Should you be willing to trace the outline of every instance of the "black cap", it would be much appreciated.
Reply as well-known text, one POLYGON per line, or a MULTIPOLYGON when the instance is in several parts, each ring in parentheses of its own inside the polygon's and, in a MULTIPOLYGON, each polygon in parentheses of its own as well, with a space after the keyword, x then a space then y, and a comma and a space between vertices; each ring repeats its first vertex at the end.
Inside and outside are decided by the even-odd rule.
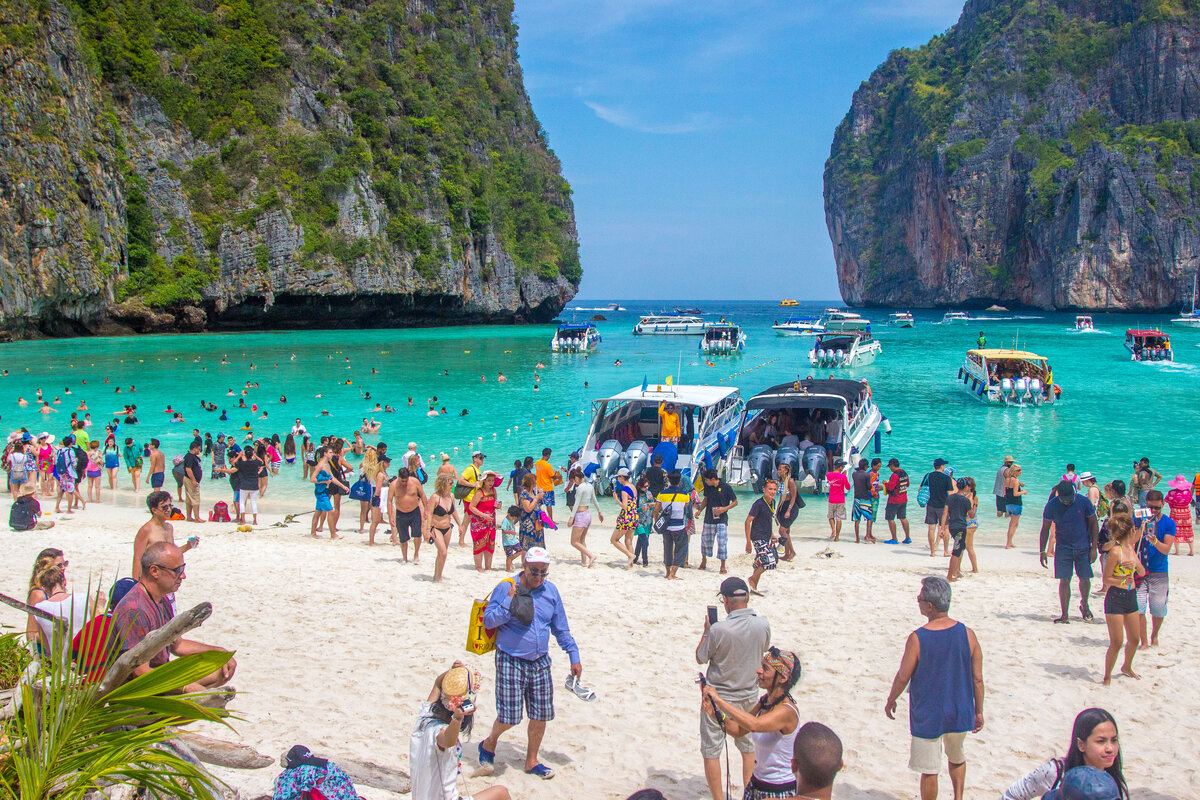
POLYGON ((738 597, 749 597, 749 588, 746 582, 742 579, 738 577, 730 577, 723 581, 720 588, 719 594, 729 598, 738 597))
POLYGON ((891 458, 888 462, 888 467, 899 467, 901 462, 896 458, 891 458))
POLYGON ((944 459, 939 457, 934 460, 933 464, 935 468, 940 466, 944 466, 949 463, 944 459))
POLYGON ((1072 498, 1076 492, 1074 484, 1070 481, 1062 480, 1056 488, 1056 492, 1057 496, 1065 498, 1072 498))

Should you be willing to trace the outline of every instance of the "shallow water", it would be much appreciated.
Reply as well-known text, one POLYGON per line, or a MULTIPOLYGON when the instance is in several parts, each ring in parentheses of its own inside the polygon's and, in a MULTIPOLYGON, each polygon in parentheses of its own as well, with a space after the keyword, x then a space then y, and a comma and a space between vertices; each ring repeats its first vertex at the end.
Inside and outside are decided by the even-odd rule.
MULTIPOLYGON (((775 336, 772 321, 821 310, 823 303, 787 308, 760 302, 700 302, 709 320, 724 316, 744 326, 749 342, 743 355, 715 357, 710 368, 697 355, 699 337, 631 336, 638 315, 675 306, 623 300, 624 312, 564 310, 563 319, 583 321, 600 312, 609 320, 596 323, 604 338, 601 352, 588 356, 548 352, 553 326, 444 328, 408 330, 284 332, 95 338, 13 343, 0 346, 0 365, 11 373, 0 381, 0 418, 10 431, 20 426, 64 436, 70 412, 86 399, 97 432, 126 402, 137 402, 140 423, 121 430, 141 442, 158 435, 169 457, 184 451, 193 429, 236 434, 249 421, 255 434, 287 431, 299 416, 312 433, 352 434, 366 416, 383 423, 379 436, 399 452, 414 439, 428 462, 445 450, 461 469, 476 445, 488 453, 488 466, 506 474, 516 456, 539 455, 543 446, 553 447, 557 463, 582 443, 588 425, 591 400, 672 375, 677 383, 728 383, 746 395, 811 372, 806 354, 812 338, 775 336), (244 398, 269 413, 268 421, 234 407, 246 381, 260 382, 244 398), (58 413, 42 416, 32 404, 38 386, 50 400, 59 396, 58 413), (198 406, 203 398, 230 412, 227 424, 198 406), (184 412, 183 425, 168 424, 167 404, 184 412), (428 418, 428 399, 449 413, 428 418), (372 412, 376 401, 396 407, 396 413, 372 412), (21 396, 32 402, 27 409, 16 406, 21 396)), ((974 475, 986 495, 1001 457, 1009 452, 1024 464, 1028 485, 1048 489, 1070 461, 1106 480, 1129 477, 1133 460, 1146 454, 1163 475, 1193 474, 1200 465, 1192 435, 1200 423, 1200 332, 1171 325, 1167 316, 1093 315, 1099 332, 1074 333, 1072 314, 986 313, 967 324, 939 325, 941 312, 916 312, 917 328, 896 330, 883 324, 889 310, 868 310, 884 350, 872 366, 838 373, 869 379, 879 406, 894 427, 884 440, 884 458, 895 456, 918 477, 936 456, 945 456, 960 474, 974 475), (956 388, 956 372, 981 329, 992 347, 1018 345, 1049 357, 1064 398, 1052 407, 1016 409, 984 406, 956 388), (1170 365, 1130 362, 1122 344, 1125 328, 1155 325, 1171 333, 1178 361, 1170 365)), ((312 496, 294 467, 272 485, 275 496, 312 496)), ((571 305, 601 309, 607 302, 583 301, 571 305)))

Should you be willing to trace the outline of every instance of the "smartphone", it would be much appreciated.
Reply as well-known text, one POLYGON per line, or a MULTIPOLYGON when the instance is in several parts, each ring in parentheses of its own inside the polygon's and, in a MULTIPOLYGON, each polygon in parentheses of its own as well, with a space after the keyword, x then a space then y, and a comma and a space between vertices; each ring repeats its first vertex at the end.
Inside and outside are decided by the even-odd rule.
POLYGON ((715 605, 711 605, 707 607, 708 621, 710 625, 715 624, 718 620, 718 610, 715 605))

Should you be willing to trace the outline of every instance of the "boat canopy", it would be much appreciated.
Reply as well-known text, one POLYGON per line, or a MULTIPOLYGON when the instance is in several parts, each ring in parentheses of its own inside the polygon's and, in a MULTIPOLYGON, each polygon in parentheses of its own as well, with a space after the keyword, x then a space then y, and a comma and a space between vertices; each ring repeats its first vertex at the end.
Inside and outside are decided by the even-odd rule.
POLYGON ((968 355, 984 358, 989 360, 1012 359, 1016 359, 1028 361, 1045 362, 1046 358, 1035 353, 1025 351, 998 349, 973 349, 968 351, 968 355))
POLYGON ((586 331, 594 326, 590 323, 565 323, 558 326, 557 330, 561 332, 570 331, 586 331))
POLYGON ((1129 329, 1125 332, 1127 336, 1142 337, 1168 337, 1168 334, 1160 330, 1154 329, 1129 329))
POLYGON ((785 383, 766 389, 748 400, 746 404, 747 411, 767 409, 792 408, 828 408, 831 395, 841 399, 848 405, 857 402, 867 391, 867 387, 860 381, 844 379, 805 379, 797 382, 785 383))
POLYGON ((671 386, 661 385, 661 392, 658 385, 652 383, 644 393, 640 386, 631 388, 617 395, 603 399, 598 402, 627 401, 637 400, 656 403, 668 402, 705 407, 714 405, 726 398, 740 393, 737 388, 720 386, 681 385, 671 386))

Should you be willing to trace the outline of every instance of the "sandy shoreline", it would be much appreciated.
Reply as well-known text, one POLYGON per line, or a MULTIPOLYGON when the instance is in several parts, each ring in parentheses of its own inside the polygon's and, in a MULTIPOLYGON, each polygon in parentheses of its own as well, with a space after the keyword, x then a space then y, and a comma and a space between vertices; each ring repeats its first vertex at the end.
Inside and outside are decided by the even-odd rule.
MULTIPOLYGON (((344 541, 312 540, 304 518, 291 526, 237 534, 234 524, 177 524, 177 539, 198 532, 203 546, 188 555, 189 572, 178 597, 181 607, 209 599, 215 612, 194 638, 238 650, 234 732, 209 732, 245 742, 272 756, 299 742, 332 757, 342 755, 407 768, 408 737, 418 708, 438 671, 457 658, 480 667, 485 677, 477 732, 464 747, 464 772, 470 775, 476 745, 495 717, 492 656, 472 657, 463 650, 471 601, 487 594, 504 573, 476 574, 468 548, 451 548, 445 583, 432 583, 432 547, 423 549, 421 566, 400 564, 398 547, 370 547, 352 530, 344 541)), ((1135 664, 1143 680, 1116 679, 1110 688, 1098 684, 1108 635, 1100 623, 1049 624, 1058 611, 1054 581, 1037 563, 1033 520, 1024 521, 1017 551, 1003 551, 1000 522, 988 517, 976 543, 983 572, 955 585, 951 615, 977 630, 984 654, 986 728, 968 739, 968 797, 998 797, 1011 781, 1064 748, 1075 713, 1092 704, 1110 709, 1120 723, 1126 774, 1134 798, 1195 798, 1200 770, 1186 753, 1200 736, 1199 704, 1187 669, 1200 649, 1200 625, 1193 614, 1200 558, 1171 557, 1172 601, 1160 650, 1140 654, 1135 664)), ((553 571, 581 649, 585 683, 597 690, 599 701, 586 705, 563 690, 556 692, 557 719, 549 726, 542 758, 559 773, 549 785, 521 773, 523 727, 501 740, 494 779, 468 779, 469 791, 493 781, 507 783, 516 797, 621 798, 649 784, 673 800, 707 797, 698 751, 695 647, 704 615, 719 582, 715 572, 681 571, 684 580, 669 585, 653 565, 662 544, 651 541, 652 568, 621 570, 603 527, 588 536, 602 560, 590 571, 572 559, 566 533, 550 533, 553 571)), ((881 710, 907 634, 921 623, 914 600, 922 576, 945 573, 945 559, 923 556, 919 547, 871 546, 840 543, 841 558, 812 558, 827 545, 822 528, 808 523, 797 530, 798 559, 765 576, 753 607, 770 620, 776 644, 800 652, 804 673, 795 695, 803 717, 829 723, 846 745, 846 765, 834 796, 855 800, 905 800, 916 796, 916 778, 907 769, 908 737, 904 697, 897 721, 888 721, 881 710)), ((134 531, 146 517, 141 509, 104 503, 41 533, 7 533, 0 578, 7 594, 21 594, 35 553, 47 545, 66 550, 74 589, 129 572, 134 531)), ((222 771, 222 776, 248 796, 269 792, 277 767, 253 772, 222 771)), ((750 559, 733 537, 731 574, 748 575, 750 559)), ((566 677, 566 658, 552 643, 556 686, 566 677)), ((23 628, 22 615, 5 608, 0 623, 23 628)), ((282 515, 262 514, 264 527, 282 515)))

